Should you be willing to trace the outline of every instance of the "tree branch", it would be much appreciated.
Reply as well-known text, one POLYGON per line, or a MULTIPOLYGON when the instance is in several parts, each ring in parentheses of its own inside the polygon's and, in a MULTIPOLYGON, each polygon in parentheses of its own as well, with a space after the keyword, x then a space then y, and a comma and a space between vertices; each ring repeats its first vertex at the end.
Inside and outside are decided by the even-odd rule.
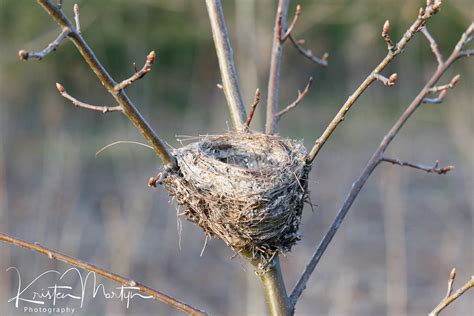
POLYGON ((317 64, 321 66, 326 67, 328 64, 329 53, 324 53, 322 57, 318 57, 314 55, 313 54, 311 50, 305 50, 298 42, 293 36, 292 34, 289 34, 288 37, 293 45, 298 51, 301 54, 305 57, 317 64))
POLYGON ((438 63, 438 67, 440 67, 443 63, 444 62, 441 54, 438 48, 438 46, 435 40, 431 35, 428 30, 426 26, 424 27, 423 27, 421 31, 426 38, 430 44, 432 51, 435 56, 438 63))
POLYGON ((151 51, 148 55, 145 63, 143 67, 138 71, 136 68, 136 64, 134 64, 135 71, 133 75, 129 78, 124 80, 120 83, 115 86, 113 90, 118 91, 124 89, 136 81, 144 77, 151 69, 151 67, 155 59, 156 55, 154 51, 151 51))
POLYGON ((430 316, 436 316, 449 305, 470 289, 474 287, 474 276, 471 276, 471 279, 465 283, 462 287, 458 289, 455 293, 451 294, 453 289, 453 285, 456 274, 455 269, 453 269, 450 274, 450 279, 448 283, 448 290, 447 294, 429 315, 430 316))
POLYGON ((69 34, 70 33, 70 29, 68 28, 64 28, 57 38, 52 42, 44 49, 42 51, 36 52, 29 52, 24 50, 20 50, 19 53, 19 57, 20 59, 25 61, 31 58, 35 58, 39 60, 40 60, 45 57, 52 52, 56 50, 59 46, 66 38, 69 34))
POLYGON ((313 77, 310 77, 307 84, 302 92, 298 90, 298 95, 296 99, 292 103, 282 110, 277 113, 276 114, 277 120, 278 120, 285 114, 289 111, 294 108, 305 98, 308 93, 313 81, 313 77))
POLYGON ((289 3, 289 0, 279 0, 275 22, 273 36, 273 42, 271 56, 268 86, 266 121, 265 132, 268 134, 273 134, 276 130, 278 122, 275 115, 279 107, 278 103, 280 76, 280 69, 283 46, 283 33, 286 29, 286 22, 289 3))
POLYGON ((254 115, 255 110, 260 101, 260 91, 257 87, 255 94, 254 100, 251 106, 251 108, 247 118, 243 126, 244 131, 245 130, 248 130, 249 126, 254 115))
POLYGON ((172 306, 190 315, 196 315, 203 316, 208 314, 201 311, 170 296, 143 285, 131 279, 129 279, 93 265, 65 255, 42 246, 37 243, 33 244, 10 236, 2 233, 0 233, 0 240, 14 245, 46 255, 48 258, 58 260, 82 269, 96 273, 119 284, 133 287, 142 293, 152 296, 156 300, 163 302, 168 305, 172 306))
POLYGON ((245 251, 240 252, 253 266, 262 283, 264 290, 270 316, 286 316, 293 315, 293 311, 287 294, 284 282, 279 259, 277 255, 272 258, 269 262, 264 262, 245 251))
MULTIPOLYGON (((425 9, 420 10, 418 17, 415 21, 405 33, 398 43, 391 49, 389 48, 386 56, 367 77, 351 96, 347 100, 333 119, 320 137, 316 140, 314 145, 308 156, 307 162, 311 164, 325 143, 340 123, 344 120, 345 116, 355 102, 370 85, 377 79, 377 75, 399 54, 402 52, 408 43, 414 36, 425 24, 430 17, 439 11, 440 2, 437 0, 433 3, 429 2, 425 9)), ((384 34, 388 36, 389 30, 389 23, 385 22, 383 28, 382 35, 386 41, 384 34)))
POLYGON ((405 166, 420 170, 425 171, 429 173, 436 173, 440 175, 445 174, 449 172, 454 169, 454 166, 450 165, 443 167, 439 168, 439 161, 436 161, 434 165, 432 166, 428 166, 416 164, 405 161, 401 161, 397 159, 395 159, 383 157, 381 160, 389 163, 401 166, 405 166))
MULTIPOLYGON (((75 29, 71 22, 62 11, 60 6, 53 3, 49 0, 36 0, 63 30, 61 34, 66 34, 76 47, 90 67, 107 90, 114 98, 120 106, 123 112, 150 144, 161 159, 164 164, 171 164, 176 167, 176 160, 169 151, 164 143, 146 121, 132 102, 123 90, 115 90, 116 83, 97 58, 92 50, 77 29, 75 29)), ((25 59, 29 57, 36 57, 24 51, 19 51, 20 58, 25 59)), ((55 49, 54 45, 50 45, 45 51, 47 51, 45 55, 55 49)), ((53 44, 58 41, 59 37, 53 44)))
MULTIPOLYGON (((472 23, 463 35, 449 57, 443 65, 436 70, 426 84, 385 136, 360 175, 354 183, 330 227, 320 242, 292 292, 290 296, 290 304, 294 307, 305 288, 310 277, 314 271, 322 256, 339 228, 352 205, 365 184, 369 177, 383 159, 383 155, 390 144, 407 121, 420 106, 423 100, 433 86, 434 87, 441 77, 456 60, 460 57, 460 53, 464 46, 468 37, 473 33, 474 29, 474 23, 472 23)), ((437 4, 436 0, 433 7, 437 4)))
POLYGON ((97 106, 88 104, 80 101, 68 94, 65 89, 61 84, 57 83, 56 84, 57 89, 62 96, 72 102, 74 106, 83 108, 87 109, 104 113, 111 112, 122 112, 122 107, 120 106, 111 107, 103 106, 97 106))
POLYGON ((247 116, 240 92, 237 73, 234 65, 232 48, 227 34, 227 30, 223 13, 221 1, 219 0, 206 0, 207 9, 211 25, 212 32, 217 54, 221 75, 223 88, 229 108, 233 125, 237 129, 242 129, 242 126, 247 116))

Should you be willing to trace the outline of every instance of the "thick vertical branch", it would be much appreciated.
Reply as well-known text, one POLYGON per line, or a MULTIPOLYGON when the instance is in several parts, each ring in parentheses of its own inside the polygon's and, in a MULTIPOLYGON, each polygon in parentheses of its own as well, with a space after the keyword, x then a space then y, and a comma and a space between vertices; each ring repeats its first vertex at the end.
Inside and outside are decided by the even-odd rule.
POLYGON ((269 263, 253 256, 251 253, 243 251, 241 254, 248 259, 249 262, 254 266, 256 274, 258 275, 262 283, 270 316, 283 316, 292 315, 293 311, 287 294, 278 256, 273 257, 269 263))
POLYGON ((270 69, 268 87, 267 107, 265 132, 268 134, 274 133, 277 127, 278 120, 275 114, 278 112, 279 80, 280 82, 280 67, 283 47, 282 36, 286 29, 286 20, 289 4, 289 0, 279 0, 277 12, 275 21, 273 37, 273 43, 271 55, 270 69))
POLYGON ((151 145, 155 151, 160 157, 164 164, 170 164, 175 165, 175 159, 168 150, 164 143, 146 121, 126 94, 123 89, 115 90, 116 83, 97 58, 92 50, 82 36, 60 9, 60 7, 48 0, 36 0, 47 12, 63 30, 63 32, 67 32, 69 37, 90 67, 104 86, 122 108, 123 112, 151 145))
POLYGON ((227 34, 227 30, 220 0, 206 0, 207 8, 211 25, 212 32, 217 54, 222 80, 223 88, 229 108, 233 125, 237 129, 241 129, 247 117, 244 105, 242 99, 239 86, 237 73, 235 69, 233 58, 233 54, 229 39, 227 34))

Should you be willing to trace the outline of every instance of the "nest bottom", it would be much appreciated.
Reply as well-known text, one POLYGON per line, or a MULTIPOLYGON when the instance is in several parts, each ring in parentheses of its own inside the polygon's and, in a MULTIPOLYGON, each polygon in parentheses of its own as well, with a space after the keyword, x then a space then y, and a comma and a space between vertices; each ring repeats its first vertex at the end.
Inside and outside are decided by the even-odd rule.
POLYGON ((203 137, 198 141, 175 151, 179 169, 176 173, 170 174, 164 181, 164 185, 170 194, 184 209, 183 215, 203 229, 208 236, 217 236, 237 251, 245 251, 255 256, 271 257, 278 253, 286 253, 300 238, 298 231, 304 202, 307 200, 307 179, 310 168, 305 162, 306 150, 302 143, 276 136, 257 133, 235 133, 203 137))

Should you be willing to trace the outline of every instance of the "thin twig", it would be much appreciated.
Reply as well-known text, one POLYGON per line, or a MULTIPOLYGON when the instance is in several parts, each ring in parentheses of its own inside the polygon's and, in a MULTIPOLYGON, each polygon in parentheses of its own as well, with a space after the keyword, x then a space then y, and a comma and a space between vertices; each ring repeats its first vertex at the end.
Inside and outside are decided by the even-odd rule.
POLYGON ((19 53, 19 57, 21 60, 25 60, 25 61, 31 58, 36 58, 40 60, 45 57, 50 53, 56 50, 59 45, 64 41, 69 34, 70 33, 70 29, 66 27, 62 31, 56 39, 52 42, 44 49, 42 51, 34 52, 29 52, 25 50, 20 50, 19 53))
POLYGON ((250 111, 246 120, 243 126, 243 129, 246 130, 248 129, 252 119, 253 119, 254 113, 256 108, 260 101, 260 92, 259 88, 257 88, 255 94, 253 103, 252 103, 250 111))
POLYGON ((454 166, 450 165, 443 167, 439 167, 439 161, 436 161, 434 165, 432 166, 421 165, 412 163, 405 161, 401 161, 397 159, 395 159, 383 157, 381 160, 389 163, 401 166, 405 166, 410 167, 416 169, 425 171, 429 173, 436 173, 441 175, 449 172, 454 169, 454 166))
POLYGON ((285 114, 289 111, 297 106, 305 97, 308 93, 313 81, 313 79, 314 78, 310 77, 307 84, 302 92, 299 89, 298 91, 298 95, 296 99, 289 105, 282 110, 277 113, 276 114, 278 120, 285 114))
POLYGON ((228 104, 233 125, 237 129, 241 129, 244 122, 247 117, 241 95, 238 80, 238 78, 233 59, 233 54, 230 42, 227 34, 227 30, 223 13, 221 1, 219 0, 206 0, 207 9, 211 25, 212 32, 215 45, 221 74, 224 93, 228 104))
POLYGON ((74 106, 83 108, 87 109, 104 113, 111 112, 122 112, 122 107, 120 106, 109 107, 105 106, 97 106, 88 104, 80 101, 68 94, 65 89, 61 84, 57 83, 56 82, 56 87, 60 94, 65 98, 69 100, 73 103, 74 106))
POLYGON ((455 274, 455 269, 453 269, 450 274, 450 278, 448 287, 451 286, 448 289, 448 295, 442 299, 440 303, 433 309, 429 315, 430 316, 436 316, 449 305, 470 289, 474 287, 474 276, 471 276, 471 279, 465 283, 462 287, 452 294, 451 295, 452 289, 452 283, 454 282, 455 274))
POLYGON ((286 22, 289 3, 289 0, 279 0, 275 22, 273 36, 273 41, 271 55, 269 76, 268 85, 267 107, 266 116, 265 132, 268 134, 273 134, 276 130, 278 121, 277 120, 275 114, 278 110, 279 106, 278 102, 279 94, 280 72, 280 68, 283 48, 282 41, 283 33, 286 28, 286 22))
POLYGON ((142 293, 152 296, 156 300, 161 301, 182 311, 190 315, 198 315, 203 316, 208 314, 201 311, 170 296, 143 285, 131 279, 129 279, 93 265, 65 255, 42 246, 37 243, 30 243, 10 236, 2 233, 0 233, 0 240, 14 245, 46 255, 48 258, 57 260, 85 270, 93 272, 122 285, 132 286, 142 293))
POLYGON ((301 14, 301 6, 298 4, 296 7, 295 14, 292 21, 286 31, 281 40, 283 42, 285 42, 295 27, 299 17, 301 14))
POLYGON ((147 56, 146 61, 142 69, 138 70, 136 69, 136 65, 134 62, 134 68, 135 72, 134 73, 131 77, 124 80, 118 84, 114 87, 114 90, 117 91, 124 89, 136 81, 144 77, 151 69, 151 67, 155 59, 156 55, 154 51, 151 51, 147 56))
POLYGON ((325 67, 328 65, 328 60, 329 56, 328 52, 324 53, 322 57, 318 57, 314 55, 313 54, 311 50, 305 50, 293 36, 294 35, 290 34, 288 36, 293 45, 298 51, 301 54, 305 57, 319 65, 325 67))
MULTIPOLYGON (((176 167, 176 159, 167 148, 165 144, 146 121, 127 95, 123 90, 115 91, 116 82, 102 65, 80 33, 75 30, 71 22, 63 12, 59 6, 55 4, 50 0, 36 0, 62 29, 62 36, 68 36, 90 67, 107 90, 115 99, 122 109, 122 111, 150 144, 161 159, 164 164, 171 164, 176 167)), ((20 57, 30 57, 28 52, 24 54, 20 50, 20 57)))
POLYGON ((344 119, 346 115, 354 103, 362 94, 377 78, 377 76, 394 58, 396 56, 402 52, 408 43, 414 36, 425 24, 427 20, 439 10, 439 4, 437 0, 433 3, 429 3, 424 10, 422 10, 415 21, 405 33, 393 49, 389 49, 387 54, 384 58, 366 78, 359 86, 356 90, 347 100, 333 119, 320 137, 316 140, 314 145, 308 156, 307 162, 311 164, 319 152, 333 132, 344 119))
POLYGON ((429 32, 426 26, 421 29, 421 30, 423 34, 426 38, 430 44, 432 51, 435 56, 438 63, 438 67, 440 67, 443 63, 444 62, 441 54, 438 48, 438 46, 435 40, 429 32))
POLYGON ((385 136, 360 175, 354 183, 330 227, 320 242, 298 281, 290 296, 290 303, 294 307, 305 288, 309 279, 334 236, 341 225, 350 208, 365 184, 372 173, 380 163, 386 150, 401 129, 407 121, 420 106, 423 100, 433 86, 434 87, 441 77, 456 60, 460 58, 459 55, 465 44, 467 38, 474 32, 474 23, 472 23, 463 35, 449 57, 443 65, 436 70, 428 81, 411 103, 385 136))

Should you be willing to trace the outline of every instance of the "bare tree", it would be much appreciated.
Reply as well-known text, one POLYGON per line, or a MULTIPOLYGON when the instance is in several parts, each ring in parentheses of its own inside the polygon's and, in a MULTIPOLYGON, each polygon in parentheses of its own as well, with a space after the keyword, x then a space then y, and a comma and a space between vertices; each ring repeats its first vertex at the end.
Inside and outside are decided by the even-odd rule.
MULTIPOLYGON (((280 109, 279 96, 280 68, 284 44, 289 40, 293 47, 306 58, 321 66, 327 66, 328 54, 318 57, 302 47, 302 43, 292 35, 302 11, 301 7, 296 5, 294 17, 287 23, 289 0, 279 0, 275 19, 266 106, 267 111, 265 135, 249 129, 255 109, 262 98, 258 88, 248 115, 240 91, 237 73, 220 0, 206 0, 206 4, 217 54, 223 87, 234 130, 222 137, 205 139, 197 146, 188 148, 184 151, 171 151, 147 122, 125 92, 126 88, 145 76, 149 72, 155 59, 155 52, 150 52, 143 67, 121 82, 115 81, 100 62, 81 34, 78 5, 74 5, 74 23, 62 11, 61 1, 54 3, 49 0, 36 0, 61 28, 60 35, 42 51, 34 52, 20 51, 19 56, 21 60, 42 59, 54 51, 67 39, 71 40, 102 84, 118 103, 114 106, 92 105, 79 100, 69 94, 61 84, 57 84, 58 93, 78 107, 104 113, 121 112, 127 117, 149 143, 164 164, 163 170, 149 181, 150 186, 161 184, 187 209, 187 218, 199 225, 207 235, 220 237, 235 251, 248 259, 253 266, 264 287, 270 315, 294 315, 296 305, 318 263, 338 230, 352 205, 373 171, 383 162, 438 174, 447 174, 453 166, 440 167, 437 161, 432 167, 385 156, 385 152, 405 124, 415 111, 425 103, 441 103, 449 90, 453 89, 459 80, 459 75, 455 76, 446 84, 438 84, 439 80, 456 61, 474 54, 473 50, 466 47, 474 36, 474 22, 466 29, 447 59, 443 59, 436 42, 427 30, 427 22, 441 9, 441 0, 427 1, 425 6, 420 8, 416 18, 398 42, 391 40, 389 20, 383 25, 381 35, 387 46, 387 54, 349 97, 307 154, 301 155, 301 147, 276 135, 279 119, 303 101, 311 86, 312 78, 291 104, 280 109), (428 41, 438 64, 436 69, 426 83, 387 133, 354 183, 337 215, 315 251, 291 293, 287 293, 279 261, 279 254, 289 251, 298 238, 298 230, 303 202, 307 199, 307 177, 313 163, 321 149, 358 99, 371 84, 378 81, 388 87, 394 86, 399 76, 395 73, 386 76, 381 73, 406 47, 417 33, 422 33, 428 41), (259 227, 258 237, 235 236, 228 224, 219 227, 223 214, 203 214, 193 199, 199 202, 206 202, 205 208, 221 207, 224 213, 229 202, 209 193, 214 201, 204 201, 203 192, 194 192, 183 184, 187 168, 198 168, 199 166, 185 166, 186 156, 193 150, 201 153, 204 141, 207 149, 214 154, 243 141, 252 146, 255 139, 267 146, 283 146, 292 159, 291 164, 298 172, 284 183, 288 201, 282 217, 272 222, 280 230, 280 234, 274 235, 275 227, 259 227), (262 230, 273 235, 254 242, 252 238, 261 238, 262 230)), ((56 259, 99 274, 118 283, 136 286, 138 290, 192 315, 204 315, 205 313, 167 295, 128 279, 36 244, 29 243, 0 233, 0 240, 41 253, 52 259, 56 259)), ((430 315, 436 315, 449 304, 473 286, 472 280, 453 294, 451 289, 456 274, 452 271, 447 295, 430 315)), ((250 164, 262 162, 258 157, 252 162, 247 161, 250 154, 235 150, 232 155, 211 157, 229 164, 244 164, 251 171, 250 164)), ((271 191, 279 193, 271 197, 272 207, 267 206, 260 195, 254 202, 253 210, 261 210, 261 204, 273 212, 282 206, 279 201, 283 191, 271 191)), ((232 220, 254 222, 247 214, 238 213, 232 220)), ((224 176, 232 180, 237 180, 241 175, 229 173, 224 176)), ((239 184, 233 190, 243 190, 243 185, 239 184)), ((258 222, 268 223, 265 219, 258 218, 258 222)), ((188 178, 185 181, 202 181, 188 178)), ((281 179, 271 178, 275 183, 281 179)), ((274 185, 270 190, 277 190, 274 185)))

